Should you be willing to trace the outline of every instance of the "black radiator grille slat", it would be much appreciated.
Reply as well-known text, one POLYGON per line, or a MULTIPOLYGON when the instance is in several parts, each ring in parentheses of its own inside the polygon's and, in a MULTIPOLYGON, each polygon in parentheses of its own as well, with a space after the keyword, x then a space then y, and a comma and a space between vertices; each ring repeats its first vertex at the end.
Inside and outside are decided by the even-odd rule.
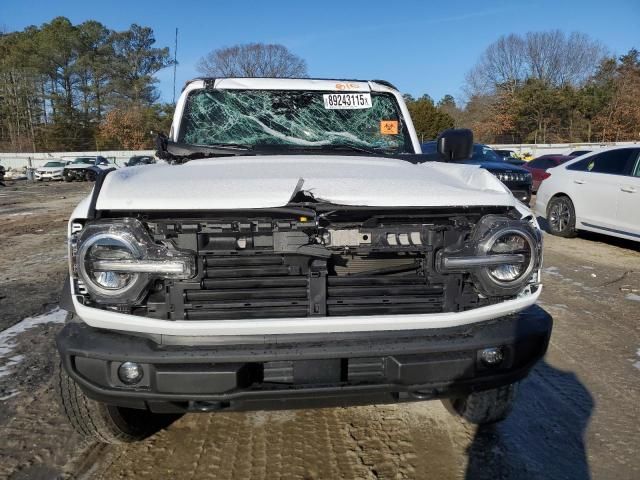
POLYGON ((352 276, 345 269, 342 276, 329 272, 326 277, 318 277, 311 266, 313 259, 299 255, 285 255, 262 252, 256 255, 206 255, 202 256, 203 274, 199 290, 192 287, 183 290, 184 318, 188 320, 210 320, 307 317, 317 313, 317 298, 318 278, 322 290, 326 278, 326 295, 322 301, 326 305, 326 316, 405 314, 441 312, 444 304, 444 290, 442 285, 429 285, 418 271, 399 274, 366 274, 367 271, 378 271, 384 260, 385 265, 398 261, 407 262, 406 258, 392 259, 360 258, 352 276))
POLYGON ((238 301, 230 300, 210 302, 211 303, 203 302, 198 303, 198 306, 204 308, 209 308, 217 310, 221 310, 239 308, 259 308, 280 307, 284 307, 305 305, 309 304, 306 299, 297 301, 295 300, 283 300, 263 299, 259 299, 254 301, 238 301))
POLYGON ((414 274, 401 276, 354 276, 328 277, 327 300, 327 312, 328 316, 361 315, 405 314, 418 313, 436 313, 442 311, 444 289, 439 285, 427 285, 423 277, 414 274))
POLYGON ((264 266, 244 267, 234 268, 236 267, 216 268, 207 268, 205 274, 207 278, 230 278, 247 277, 268 276, 287 275, 296 271, 296 267, 281 265, 279 266, 264 266))
POLYGON ((345 297, 339 298, 328 297, 327 301, 327 305, 372 305, 383 304, 387 305, 408 304, 423 304, 428 303, 435 304, 439 304, 440 298, 436 296, 432 297, 400 296, 387 297, 375 296, 364 296, 366 297, 350 298, 345 297))
POLYGON ((425 313, 437 313, 442 312, 441 305, 417 304, 407 304, 385 305, 327 305, 328 316, 344 316, 371 315, 425 313))
POLYGON ((294 287, 301 286, 306 289, 308 281, 306 276, 274 277, 269 277, 268 276, 255 278, 227 278, 219 280, 215 279, 204 279, 202 283, 204 289, 208 290, 229 289, 255 289, 273 287, 294 287))
POLYGON ((250 309, 246 308, 229 310, 205 309, 199 309, 195 310, 189 309, 185 311, 185 320, 224 320, 245 319, 268 318, 280 318, 303 317, 307 316, 308 307, 295 306, 297 307, 290 307, 258 309, 250 309))
POLYGON ((307 291, 305 287, 299 288, 286 288, 239 289, 221 289, 216 291, 200 290, 190 290, 186 291, 186 301, 190 302, 205 301, 219 301, 226 300, 249 299, 289 298, 307 298, 307 291))
POLYGON ((267 256, 257 255, 255 256, 238 256, 224 257, 204 256, 204 263, 206 267, 227 267, 250 266, 283 265, 284 261, 283 257, 279 256, 267 256))
POLYGON ((327 282, 329 286, 338 286, 343 285, 347 286, 360 285, 414 285, 421 282, 424 286, 424 279, 422 279, 416 275, 407 275, 405 276, 358 276, 328 277, 327 282))
POLYGON ((430 288, 425 285, 386 285, 380 286, 356 285, 358 286, 328 287, 328 296, 333 297, 373 296, 371 295, 388 296, 423 295, 437 295, 442 293, 442 289, 436 287, 430 288))

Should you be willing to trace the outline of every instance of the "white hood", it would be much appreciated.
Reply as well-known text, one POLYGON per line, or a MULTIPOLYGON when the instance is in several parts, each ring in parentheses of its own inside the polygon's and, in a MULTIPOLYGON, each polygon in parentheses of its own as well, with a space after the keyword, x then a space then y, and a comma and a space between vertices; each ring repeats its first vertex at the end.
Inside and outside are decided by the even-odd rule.
POLYGON ((45 173, 62 172, 64 168, 65 167, 39 167, 38 169, 37 167, 37 171, 41 173, 45 173))
POLYGON ((488 205, 513 206, 517 203, 506 187, 489 172, 476 166, 431 162, 416 165, 401 160, 382 158, 343 156, 284 155, 270 156, 234 157, 194 160, 182 165, 158 164, 127 168, 112 172, 106 177, 96 205, 98 210, 192 210, 245 209, 279 207, 287 204, 295 193, 301 190, 311 195, 317 200, 341 205, 406 207, 473 206, 488 205))

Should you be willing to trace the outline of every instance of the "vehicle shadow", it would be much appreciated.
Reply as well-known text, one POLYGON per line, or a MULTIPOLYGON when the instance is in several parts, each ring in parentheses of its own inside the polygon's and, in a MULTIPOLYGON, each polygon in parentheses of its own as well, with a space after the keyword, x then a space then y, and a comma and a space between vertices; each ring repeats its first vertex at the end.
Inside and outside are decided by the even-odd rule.
POLYGON ((521 382, 514 408, 509 417, 501 423, 478 428, 467 451, 468 459, 465 478, 469 480, 484 479, 516 479, 520 480, 557 478, 570 479, 591 479, 584 438, 594 406, 594 400, 587 389, 572 372, 565 372, 553 367, 543 360, 536 366, 527 379, 521 382))

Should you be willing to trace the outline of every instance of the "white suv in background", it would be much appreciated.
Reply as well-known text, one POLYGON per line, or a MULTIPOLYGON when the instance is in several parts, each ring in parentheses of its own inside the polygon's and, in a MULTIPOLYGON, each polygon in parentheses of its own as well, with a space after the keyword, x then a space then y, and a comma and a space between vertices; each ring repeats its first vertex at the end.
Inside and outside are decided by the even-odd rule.
POLYGON ((551 234, 566 237, 576 236, 577 230, 587 230, 632 240, 640 241, 640 144, 636 147, 615 147, 588 154, 546 171, 551 175, 540 184, 534 209, 537 214, 546 218, 551 234))

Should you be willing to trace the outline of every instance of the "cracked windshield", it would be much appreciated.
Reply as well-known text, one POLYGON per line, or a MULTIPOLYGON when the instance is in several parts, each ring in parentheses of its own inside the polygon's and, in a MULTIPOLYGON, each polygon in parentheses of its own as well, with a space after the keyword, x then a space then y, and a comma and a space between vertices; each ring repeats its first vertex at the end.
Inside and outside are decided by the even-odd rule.
POLYGON ((188 97, 180 130, 180 141, 195 145, 237 144, 256 148, 274 146, 289 148, 307 148, 328 149, 349 147, 393 153, 413 153, 413 149, 396 100, 390 93, 347 93, 306 91, 204 90, 193 93, 188 97))

